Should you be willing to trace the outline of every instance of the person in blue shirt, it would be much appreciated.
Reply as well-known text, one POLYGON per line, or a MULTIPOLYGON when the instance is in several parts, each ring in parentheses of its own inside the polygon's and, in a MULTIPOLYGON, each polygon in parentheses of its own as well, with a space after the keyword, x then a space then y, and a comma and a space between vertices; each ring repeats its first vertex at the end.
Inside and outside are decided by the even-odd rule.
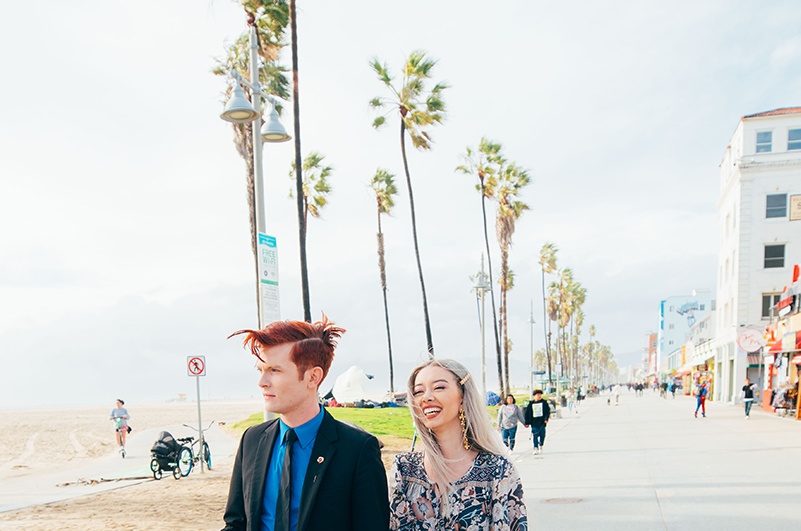
POLYGON ((345 330, 334 326, 324 314, 321 322, 287 321, 274 322, 259 330, 241 330, 231 335, 245 334, 244 343, 257 358, 256 367, 266 410, 280 414, 280 419, 273 419, 247 429, 243 435, 235 459, 224 518, 224 531, 244 530, 255 531, 372 531, 389 528, 389 501, 386 475, 377 439, 368 433, 335 420, 319 403, 317 390, 329 371, 338 339, 345 330), (287 447, 291 448, 287 468, 287 447))

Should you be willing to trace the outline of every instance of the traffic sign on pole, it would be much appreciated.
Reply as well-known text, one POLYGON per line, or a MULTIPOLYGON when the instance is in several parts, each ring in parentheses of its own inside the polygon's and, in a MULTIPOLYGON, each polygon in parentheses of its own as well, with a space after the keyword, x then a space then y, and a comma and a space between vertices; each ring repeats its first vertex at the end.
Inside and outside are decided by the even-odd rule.
POLYGON ((187 356, 187 366, 188 376, 206 376, 206 371, 205 356, 187 356))

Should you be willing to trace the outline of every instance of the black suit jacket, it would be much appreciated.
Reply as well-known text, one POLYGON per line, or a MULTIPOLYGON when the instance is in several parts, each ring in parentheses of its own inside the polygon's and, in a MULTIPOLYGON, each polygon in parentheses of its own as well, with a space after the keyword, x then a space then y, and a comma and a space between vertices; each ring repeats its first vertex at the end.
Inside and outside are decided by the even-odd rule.
MULTIPOLYGON (((389 512, 387 480, 377 439, 368 433, 337 421, 325 410, 312 451, 302 490, 297 531, 383 531, 389 528, 389 512)), ((223 531, 259 531, 261 527, 261 516, 267 472, 273 448, 279 429, 278 419, 274 419, 248 429, 242 436, 235 460, 225 514, 223 531)))

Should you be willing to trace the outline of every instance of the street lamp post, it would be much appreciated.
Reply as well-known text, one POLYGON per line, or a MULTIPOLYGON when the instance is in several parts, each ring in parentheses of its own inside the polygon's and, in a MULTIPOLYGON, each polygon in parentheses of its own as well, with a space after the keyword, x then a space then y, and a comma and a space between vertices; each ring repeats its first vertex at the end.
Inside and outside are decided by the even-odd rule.
POLYGON ((482 252, 481 263, 481 269, 476 278, 476 284, 474 287, 478 298, 480 298, 481 306, 480 325, 481 323, 481 371, 482 385, 483 401, 486 401, 486 395, 487 391, 486 382, 486 355, 485 332, 485 295, 491 288, 487 280, 488 275, 484 271, 484 257, 482 252))
MULTIPOLYGON (((285 142, 291 139, 279 120, 274 99, 270 96, 261 92, 259 77, 258 41, 255 22, 250 21, 250 82, 246 81, 234 70, 230 74, 234 81, 233 94, 220 117, 227 122, 242 124, 252 123, 253 153, 255 225, 256 229, 254 247, 258 252, 259 235, 266 235, 266 225, 264 205, 262 152, 263 142, 276 143, 285 142), (261 97, 270 101, 271 107, 269 118, 262 128, 261 110, 261 97), (251 103, 245 97, 242 85, 251 89, 251 103)), ((258 329, 265 325, 264 312, 264 296, 261 284, 261 273, 258 266, 259 260, 257 255, 257 286, 258 329)))
POLYGON ((533 341, 534 333, 534 329, 533 325, 535 324, 533 313, 533 300, 531 300, 531 308, 529 321, 530 327, 530 347, 531 357, 530 380, 530 393, 533 393, 534 387, 534 371, 535 367, 534 352, 533 341))

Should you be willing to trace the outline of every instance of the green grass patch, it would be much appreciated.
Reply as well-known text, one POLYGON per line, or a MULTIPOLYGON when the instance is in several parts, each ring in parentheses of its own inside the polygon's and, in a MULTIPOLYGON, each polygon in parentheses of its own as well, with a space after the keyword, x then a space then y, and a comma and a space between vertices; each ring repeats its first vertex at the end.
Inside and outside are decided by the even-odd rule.
MULTIPOLYGON (((414 432, 413 422, 408 408, 404 407, 391 408, 325 408, 337 420, 354 424, 377 436, 382 436, 386 435, 404 438, 412 440, 414 432)), ((242 431, 263 422, 263 413, 255 413, 246 419, 230 424, 231 429, 242 431)))

